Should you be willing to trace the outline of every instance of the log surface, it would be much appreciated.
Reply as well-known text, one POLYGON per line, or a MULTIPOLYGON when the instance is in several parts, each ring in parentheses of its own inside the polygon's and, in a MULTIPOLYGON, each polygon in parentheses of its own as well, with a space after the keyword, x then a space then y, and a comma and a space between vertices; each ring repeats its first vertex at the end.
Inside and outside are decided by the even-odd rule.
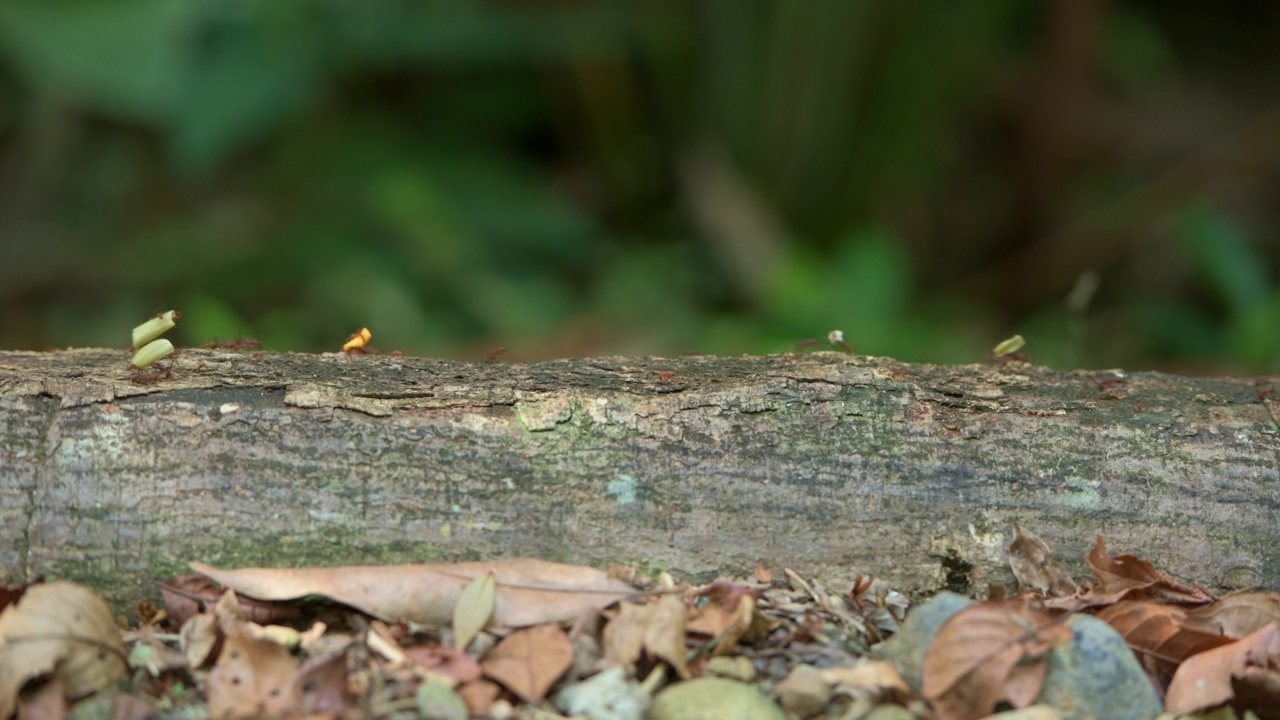
POLYGON ((605 358, 524 364, 468 363, 405 357, 187 351, 175 359, 173 377, 138 385, 121 351, 72 350, 47 353, 0 352, 0 569, 11 584, 43 576, 82 580, 125 603, 153 595, 152 582, 183 571, 189 559, 225 566, 430 562, 524 555, 598 565, 621 562, 695 579, 750 571, 759 561, 837 580, 868 572, 910 591, 983 589, 985 583, 1009 581, 1005 554, 1015 520, 1043 537, 1082 579, 1082 557, 1100 531, 1114 552, 1133 551, 1175 575, 1227 585, 1275 585, 1280 574, 1280 430, 1272 397, 1277 379, 1185 378, 1153 373, 1059 372, 1023 364, 947 367, 830 353, 740 358, 605 358))

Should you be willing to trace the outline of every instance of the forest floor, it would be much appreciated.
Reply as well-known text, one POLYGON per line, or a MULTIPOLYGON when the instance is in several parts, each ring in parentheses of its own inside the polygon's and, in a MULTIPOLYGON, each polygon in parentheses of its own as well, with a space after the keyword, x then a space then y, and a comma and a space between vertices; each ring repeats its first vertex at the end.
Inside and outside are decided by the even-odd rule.
POLYGON ((6 591, 0 602, 0 718, 334 718, 674 720, 708 718, 828 718, 840 720, 1030 718, 1276 717, 1280 702, 1280 594, 1248 589, 1220 595, 1179 582, 1133 554, 1111 555, 1100 537, 1086 560, 1095 578, 1077 583, 1038 538, 1020 528, 1007 556, 1019 587, 990 589, 981 601, 943 592, 916 605, 881 581, 861 575, 850 587, 830 588, 785 569, 775 573, 762 564, 738 577, 690 587, 669 576, 641 577, 625 566, 603 570, 525 559, 480 563, 383 567, 220 570, 193 562, 196 573, 161 582, 162 604, 113 609, 92 590, 66 581, 52 581, 6 591))

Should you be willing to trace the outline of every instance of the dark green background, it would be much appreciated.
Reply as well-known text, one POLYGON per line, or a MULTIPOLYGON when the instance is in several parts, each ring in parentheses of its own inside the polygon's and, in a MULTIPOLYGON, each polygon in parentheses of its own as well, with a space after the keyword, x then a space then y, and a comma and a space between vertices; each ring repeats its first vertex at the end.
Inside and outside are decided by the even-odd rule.
POLYGON ((583 355, 775 352, 838 328, 860 352, 931 361, 980 361, 1000 339, 1020 331, 1034 360, 1055 365, 1154 367, 1194 372, 1275 372, 1280 365, 1280 292, 1275 285, 1280 198, 1280 4, 1094 0, 661 0, 484 2, 469 0, 4 0, 0 16, 0 349, 128 344, 128 329, 159 309, 184 311, 175 339, 189 345, 244 335, 279 350, 334 350, 359 326, 369 326, 378 350, 476 359, 503 345, 512 359, 583 355), (1098 280, 1089 303, 1065 301, 1084 276, 1098 280))

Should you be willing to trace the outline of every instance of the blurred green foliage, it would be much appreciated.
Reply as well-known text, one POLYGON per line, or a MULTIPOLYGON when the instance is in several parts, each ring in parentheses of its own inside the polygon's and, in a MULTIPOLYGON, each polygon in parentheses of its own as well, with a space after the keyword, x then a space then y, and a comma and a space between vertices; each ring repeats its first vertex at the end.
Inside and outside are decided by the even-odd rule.
POLYGON ((1093 20, 1071 9, 1071 0, 952 2, 929 0, 619 0, 611 2, 392 0, 6 0, 0 14, 0 348, 127 344, 127 329, 158 309, 183 309, 180 335, 189 344, 249 335, 278 350, 336 350, 350 331, 369 325, 377 349, 473 358, 507 345, 512 359, 574 355, 775 352, 838 327, 860 352, 939 362, 981 361, 1000 338, 1022 331, 1033 359, 1057 365, 1132 365, 1258 371, 1280 368, 1280 293, 1274 280, 1276 249, 1258 239, 1280 231, 1274 211, 1246 213, 1251 196, 1219 193, 1215 177, 1232 178, 1232 166, 1210 166, 1206 182, 1166 191, 1160 180, 1172 157, 1195 157, 1253 115, 1248 87, 1224 100, 1217 117, 1173 116, 1168 109, 1201 102, 1194 79, 1239 71, 1233 65, 1181 68, 1187 4, 1104 2, 1093 20), (1097 296, 1072 310, 1062 303, 1073 282, 1091 270, 1101 279, 1097 296), (1087 93, 1054 82, 1083 76, 1087 93), (1093 34, 1063 31, 1092 21, 1093 34), (1126 111, 1143 122, 1125 130, 1126 111))

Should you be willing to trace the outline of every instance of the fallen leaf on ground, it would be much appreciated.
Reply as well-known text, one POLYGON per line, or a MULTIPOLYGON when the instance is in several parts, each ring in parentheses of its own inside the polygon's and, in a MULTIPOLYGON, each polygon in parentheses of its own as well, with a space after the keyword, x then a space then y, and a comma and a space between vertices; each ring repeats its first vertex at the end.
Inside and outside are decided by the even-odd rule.
POLYGON ((313 716, 323 713, 331 713, 333 717, 339 717, 350 707, 350 697, 348 686, 347 654, 349 643, 307 659, 299 669, 292 683, 297 701, 297 708, 304 716, 313 716))
MULTIPOLYGON (((192 617, 217 603, 226 591, 216 586, 206 576, 195 574, 179 575, 159 586, 171 627, 180 628, 192 617)), ((240 605, 240 611, 244 618, 262 625, 285 622, 301 617, 301 609, 295 604, 265 602, 246 597, 237 598, 240 605)))
POLYGON ((208 677, 207 693, 210 716, 219 720, 232 720, 238 718, 278 717, 284 715, 297 705, 297 699, 291 691, 299 668, 298 662, 285 647, 269 640, 253 637, 249 631, 243 630, 226 638, 220 655, 208 677))
POLYGON ((1244 638, 1269 623, 1280 621, 1280 594, 1273 590, 1245 590, 1227 594, 1211 604, 1187 611, 1186 616, 1187 624, 1234 638, 1244 638))
POLYGON ((193 669, 200 669, 213 657, 221 637, 218 632, 216 618, 211 614, 205 613, 194 616, 183 624, 179 633, 180 641, 180 647, 189 667, 193 669))
POLYGON ((29 681, 44 676, 61 681, 66 697, 76 698, 104 688, 126 671, 125 655, 110 606, 97 594, 85 587, 71 582, 59 581, 29 587, 18 602, 0 611, 0 718, 8 718, 14 712, 19 690, 29 681))
POLYGON ((1193 713, 1233 701, 1253 710, 1263 719, 1280 717, 1280 677, 1276 665, 1280 660, 1280 629, 1272 623, 1233 643, 1196 655, 1183 662, 1174 675, 1166 694, 1166 711, 1180 715, 1193 713))
POLYGON ((501 694, 501 687, 494 682, 480 678, 468 681, 455 688, 455 692, 464 700, 472 717, 488 717, 492 706, 501 694))
POLYGON ((513 632, 487 653, 480 662, 487 676, 499 682, 528 703, 536 703, 543 699, 552 686, 572 664, 573 656, 571 645, 564 631, 554 624, 544 624, 513 632))
POLYGON ((67 702, 62 681, 57 676, 33 688, 23 692, 18 699, 17 720, 64 720, 67 713, 67 702))
POLYGON ((976 720, 990 715, 999 700, 1006 700, 1015 708, 1027 707, 1038 695, 1047 671, 1046 655, 1053 645, 1072 641, 1072 632, 1053 615, 1022 600, 984 602, 967 607, 951 617, 942 625, 927 649, 924 661, 922 695, 931 701, 940 720, 976 720))
POLYGON ((835 692, 857 700, 905 699, 911 695, 911 691, 893 663, 880 660, 870 660, 862 658, 855 665, 849 666, 826 668, 822 670, 822 678, 832 686, 835 692))
POLYGON ((457 598, 470 581, 492 571, 498 588, 492 627, 518 627, 573 620, 583 613, 609 605, 619 599, 635 593, 635 589, 593 568, 522 558, 483 563, 283 569, 263 568, 221 570, 194 561, 190 567, 223 585, 251 597, 268 600, 294 599, 310 595, 322 595, 386 620, 402 620, 435 625, 449 625, 457 598))
POLYGON ((1020 593, 1035 592, 1048 597, 1067 597, 1076 594, 1078 586, 1064 566, 1053 558, 1052 550, 1042 539, 1029 531, 1025 531, 1018 523, 1014 523, 1015 537, 1008 550, 1010 566, 1019 584, 1020 593))
POLYGON ((434 644, 407 647, 403 649, 405 655, 419 665, 454 679, 460 683, 481 677, 481 668, 478 662, 464 652, 448 647, 434 644))
POLYGON ((470 642, 488 625, 494 613, 496 602, 496 582, 492 572, 487 572, 476 578, 463 589, 454 605, 452 617, 452 626, 454 634, 454 649, 465 651, 470 642))
POLYGON ((1202 605, 1214 599, 1201 590, 1178 583, 1165 573, 1156 569, 1153 564, 1130 553, 1125 553, 1113 556, 1108 553, 1102 535, 1097 535, 1094 547, 1086 557, 1098 581, 1085 598, 1093 604, 1108 604, 1122 599, 1139 600, 1149 600, 1182 605, 1202 605))
POLYGON ((1150 674, 1155 673, 1159 686, 1163 686, 1182 661, 1196 654, 1231 643, 1233 639, 1188 626, 1185 621, 1187 611, 1176 606, 1146 601, 1123 601, 1102 609, 1095 615, 1116 630, 1135 651, 1150 674))
POLYGON ((705 596, 708 602, 690 612, 686 624, 687 632, 708 636, 717 641, 712 656, 723 656, 733 653, 737 648, 739 641, 751 628, 755 610, 755 597, 751 588, 719 581, 695 592, 694 596, 705 596))
POLYGON ((686 663, 686 622, 687 610, 682 600, 677 595, 667 594, 648 604, 624 602, 619 605, 619 614, 606 625, 602 639, 605 661, 610 665, 633 668, 644 650, 673 667, 681 678, 688 678, 691 674, 686 663))

